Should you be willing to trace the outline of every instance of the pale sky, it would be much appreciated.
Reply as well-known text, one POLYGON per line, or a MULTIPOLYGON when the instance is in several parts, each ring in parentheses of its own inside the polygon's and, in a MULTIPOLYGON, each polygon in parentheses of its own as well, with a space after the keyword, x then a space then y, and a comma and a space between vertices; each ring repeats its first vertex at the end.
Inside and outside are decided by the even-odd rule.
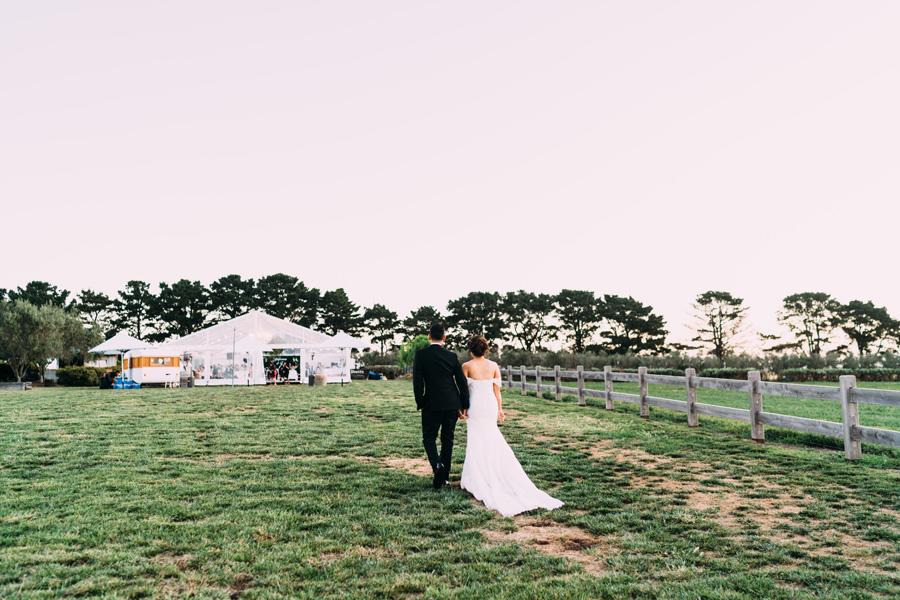
POLYGON ((556 291, 564 287, 631 295, 654 306, 667 318, 675 339, 686 339, 693 297, 707 289, 725 289, 748 300, 752 330, 772 331, 781 297, 797 291, 828 291, 842 300, 871 299, 900 317, 900 284, 896 280, 900 211, 900 1, 632 2, 310 2, 23 2, 0 0, 0 288, 42 278, 74 291, 87 287, 113 293, 127 280, 214 279, 230 272, 253 277, 284 270, 321 289, 343 287, 360 304, 383 302, 402 313, 422 304, 438 305, 472 290, 556 291))

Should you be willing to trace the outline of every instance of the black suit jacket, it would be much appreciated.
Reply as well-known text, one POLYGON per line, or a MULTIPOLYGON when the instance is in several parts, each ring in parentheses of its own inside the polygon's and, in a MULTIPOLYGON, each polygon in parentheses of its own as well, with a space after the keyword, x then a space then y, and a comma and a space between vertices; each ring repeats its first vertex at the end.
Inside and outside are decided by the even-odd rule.
POLYGON ((463 372, 457 355, 437 344, 433 344, 416 352, 413 367, 413 383, 415 400, 419 410, 457 410, 469 408, 469 399, 468 384, 463 372))

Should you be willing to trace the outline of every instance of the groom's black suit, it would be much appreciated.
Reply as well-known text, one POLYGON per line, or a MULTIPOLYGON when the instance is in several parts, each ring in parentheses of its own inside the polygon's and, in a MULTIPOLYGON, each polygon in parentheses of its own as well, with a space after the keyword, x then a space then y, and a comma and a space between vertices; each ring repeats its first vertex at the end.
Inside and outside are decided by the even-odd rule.
POLYGON ((460 364, 457 355, 438 344, 433 344, 416 352, 414 359, 413 374, 413 383, 415 399, 418 409, 422 411, 422 427, 423 443, 430 462, 437 476, 448 479, 452 454, 454 432, 459 410, 468 410, 469 404, 468 385, 460 364), (436 439, 440 430, 441 450, 439 455, 436 444, 436 439))

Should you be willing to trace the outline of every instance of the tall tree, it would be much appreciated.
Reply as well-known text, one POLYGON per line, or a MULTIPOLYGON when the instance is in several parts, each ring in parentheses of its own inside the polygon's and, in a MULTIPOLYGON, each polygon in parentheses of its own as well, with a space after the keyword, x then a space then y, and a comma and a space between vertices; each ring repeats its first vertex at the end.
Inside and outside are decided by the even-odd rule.
POLYGON ((302 301, 298 310, 291 320, 300 325, 307 327, 315 327, 319 319, 319 315, 321 308, 322 294, 318 288, 308 287, 301 282, 301 291, 302 301))
POLYGON ((225 320, 235 318, 248 312, 255 304, 256 287, 253 279, 243 279, 240 275, 232 274, 221 277, 211 283, 209 291, 210 309, 216 320, 225 320))
POLYGON ((451 328, 448 336, 452 344, 462 344, 468 336, 482 335, 488 339, 492 345, 497 345, 505 339, 504 333, 506 323, 501 306, 501 295, 496 292, 471 292, 465 296, 452 300, 447 304, 448 314, 447 321, 451 328))
POLYGON ((21 301, 16 301, 0 303, 0 356, 11 368, 18 382, 21 382, 26 370, 36 360, 34 339, 42 325, 38 308, 29 302, 21 301))
POLYGON ((104 331, 109 330, 112 314, 113 300, 103 293, 87 289, 81 291, 78 295, 75 303, 75 307, 82 319, 85 325, 89 327, 98 327, 104 331))
POLYGON ((8 294, 9 290, 5 288, 0 288, 0 302, 2 302, 6 301, 8 294))
POLYGON ((668 331, 665 327, 665 320, 661 315, 654 313, 652 308, 630 297, 614 295, 605 295, 603 301, 598 303, 597 311, 603 318, 607 328, 600 334, 609 341, 603 347, 610 354, 659 354, 665 351, 665 341, 668 331))
POLYGON ((114 314, 112 320, 113 326, 120 330, 125 330, 131 335, 142 340, 152 330, 152 317, 155 306, 155 295, 151 292, 149 283, 137 280, 130 280, 119 293, 113 305, 114 314))
POLYGON ((31 366, 36 366, 42 383, 46 367, 50 360, 63 354, 64 350, 64 334, 74 320, 76 327, 82 327, 79 319, 58 306, 47 304, 36 306, 24 300, 18 300, 0 305, 0 355, 11 367, 18 381, 21 382, 26 370, 31 366))
POLYGON ((400 324, 397 313, 389 309, 384 305, 380 304, 376 304, 366 310, 363 315, 363 329, 370 337, 373 342, 379 345, 380 351, 384 355, 386 345, 391 346, 398 332, 400 324))
POLYGON ((322 331, 330 335, 336 335, 340 330, 350 334, 358 333, 361 324, 360 307, 351 301, 343 288, 325 292, 322 296, 320 303, 320 323, 322 331))
POLYGON ((600 316, 597 310, 595 293, 591 291, 564 289, 554 298, 554 312, 560 324, 559 328, 567 341, 571 342, 572 350, 577 353, 584 352, 587 343, 600 326, 600 316))
POLYGON ((154 341, 162 341, 173 336, 180 337, 194 332, 204 327, 209 310, 209 293, 205 286, 199 281, 192 281, 185 279, 181 279, 170 285, 164 282, 159 283, 160 291, 153 305, 152 314, 157 323, 157 331, 147 337, 154 341))
POLYGON ((69 291, 57 287, 47 282, 34 280, 28 283, 24 288, 19 287, 14 291, 10 289, 7 293, 10 301, 21 300, 28 302, 37 307, 47 305, 51 305, 66 308, 68 304, 69 291))
POLYGON ((62 337, 62 348, 58 358, 78 364, 83 364, 88 354, 88 350, 103 341, 105 337, 103 329, 98 325, 85 325, 80 318, 71 313, 67 313, 66 318, 61 326, 60 333, 62 337))
POLYGON ((320 294, 318 289, 308 287, 296 277, 282 273, 278 273, 260 278, 257 283, 256 288, 255 307, 273 316, 291 321, 310 328, 316 323, 319 309, 320 294))
POLYGON ((427 333, 432 324, 443 322, 444 318, 438 310, 431 306, 423 306, 414 310, 403 320, 402 327, 402 332, 405 340, 410 340, 416 337, 427 333))
POLYGON ((791 331, 810 356, 817 356, 821 355, 823 347, 829 343, 831 333, 838 324, 840 304, 828 294, 823 292, 806 292, 789 295, 783 299, 783 306, 778 315, 778 320, 791 331))
POLYGON ((845 305, 841 306, 838 312, 840 321, 840 327, 857 346, 860 356, 868 354, 874 344, 876 353, 880 352, 898 325, 885 308, 876 306, 870 301, 853 300, 845 305))
POLYGON ((502 299, 501 306, 512 339, 518 341, 526 351, 531 352, 540 347, 542 342, 546 341, 554 330, 550 318, 554 308, 553 296, 546 294, 537 294, 520 290, 505 294, 502 299))
POLYGON ((415 353, 419 350, 428 346, 429 342, 427 335, 419 334, 407 340, 400 348, 398 352, 398 365, 402 369, 407 370, 411 369, 414 361, 415 353))
POLYGON ((741 333, 743 323, 747 309, 743 304, 743 299, 723 291, 708 291, 699 295, 696 300, 694 306, 696 313, 695 317, 699 323, 696 327, 697 335, 691 340, 708 346, 711 354, 715 356, 724 364, 725 357, 733 351, 737 336, 741 333))

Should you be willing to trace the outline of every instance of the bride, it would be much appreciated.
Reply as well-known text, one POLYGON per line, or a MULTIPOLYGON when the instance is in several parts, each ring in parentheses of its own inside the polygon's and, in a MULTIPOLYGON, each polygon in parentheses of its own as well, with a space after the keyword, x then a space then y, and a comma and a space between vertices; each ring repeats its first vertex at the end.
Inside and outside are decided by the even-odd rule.
POLYGON ((564 504, 537 488, 527 476, 499 429, 498 424, 503 422, 505 418, 502 408, 500 369, 496 363, 485 358, 490 345, 483 336, 475 336, 467 346, 473 358, 462 365, 463 373, 467 377, 470 399, 467 421, 467 445, 460 485, 488 507, 507 517, 538 508, 555 509, 564 504))

